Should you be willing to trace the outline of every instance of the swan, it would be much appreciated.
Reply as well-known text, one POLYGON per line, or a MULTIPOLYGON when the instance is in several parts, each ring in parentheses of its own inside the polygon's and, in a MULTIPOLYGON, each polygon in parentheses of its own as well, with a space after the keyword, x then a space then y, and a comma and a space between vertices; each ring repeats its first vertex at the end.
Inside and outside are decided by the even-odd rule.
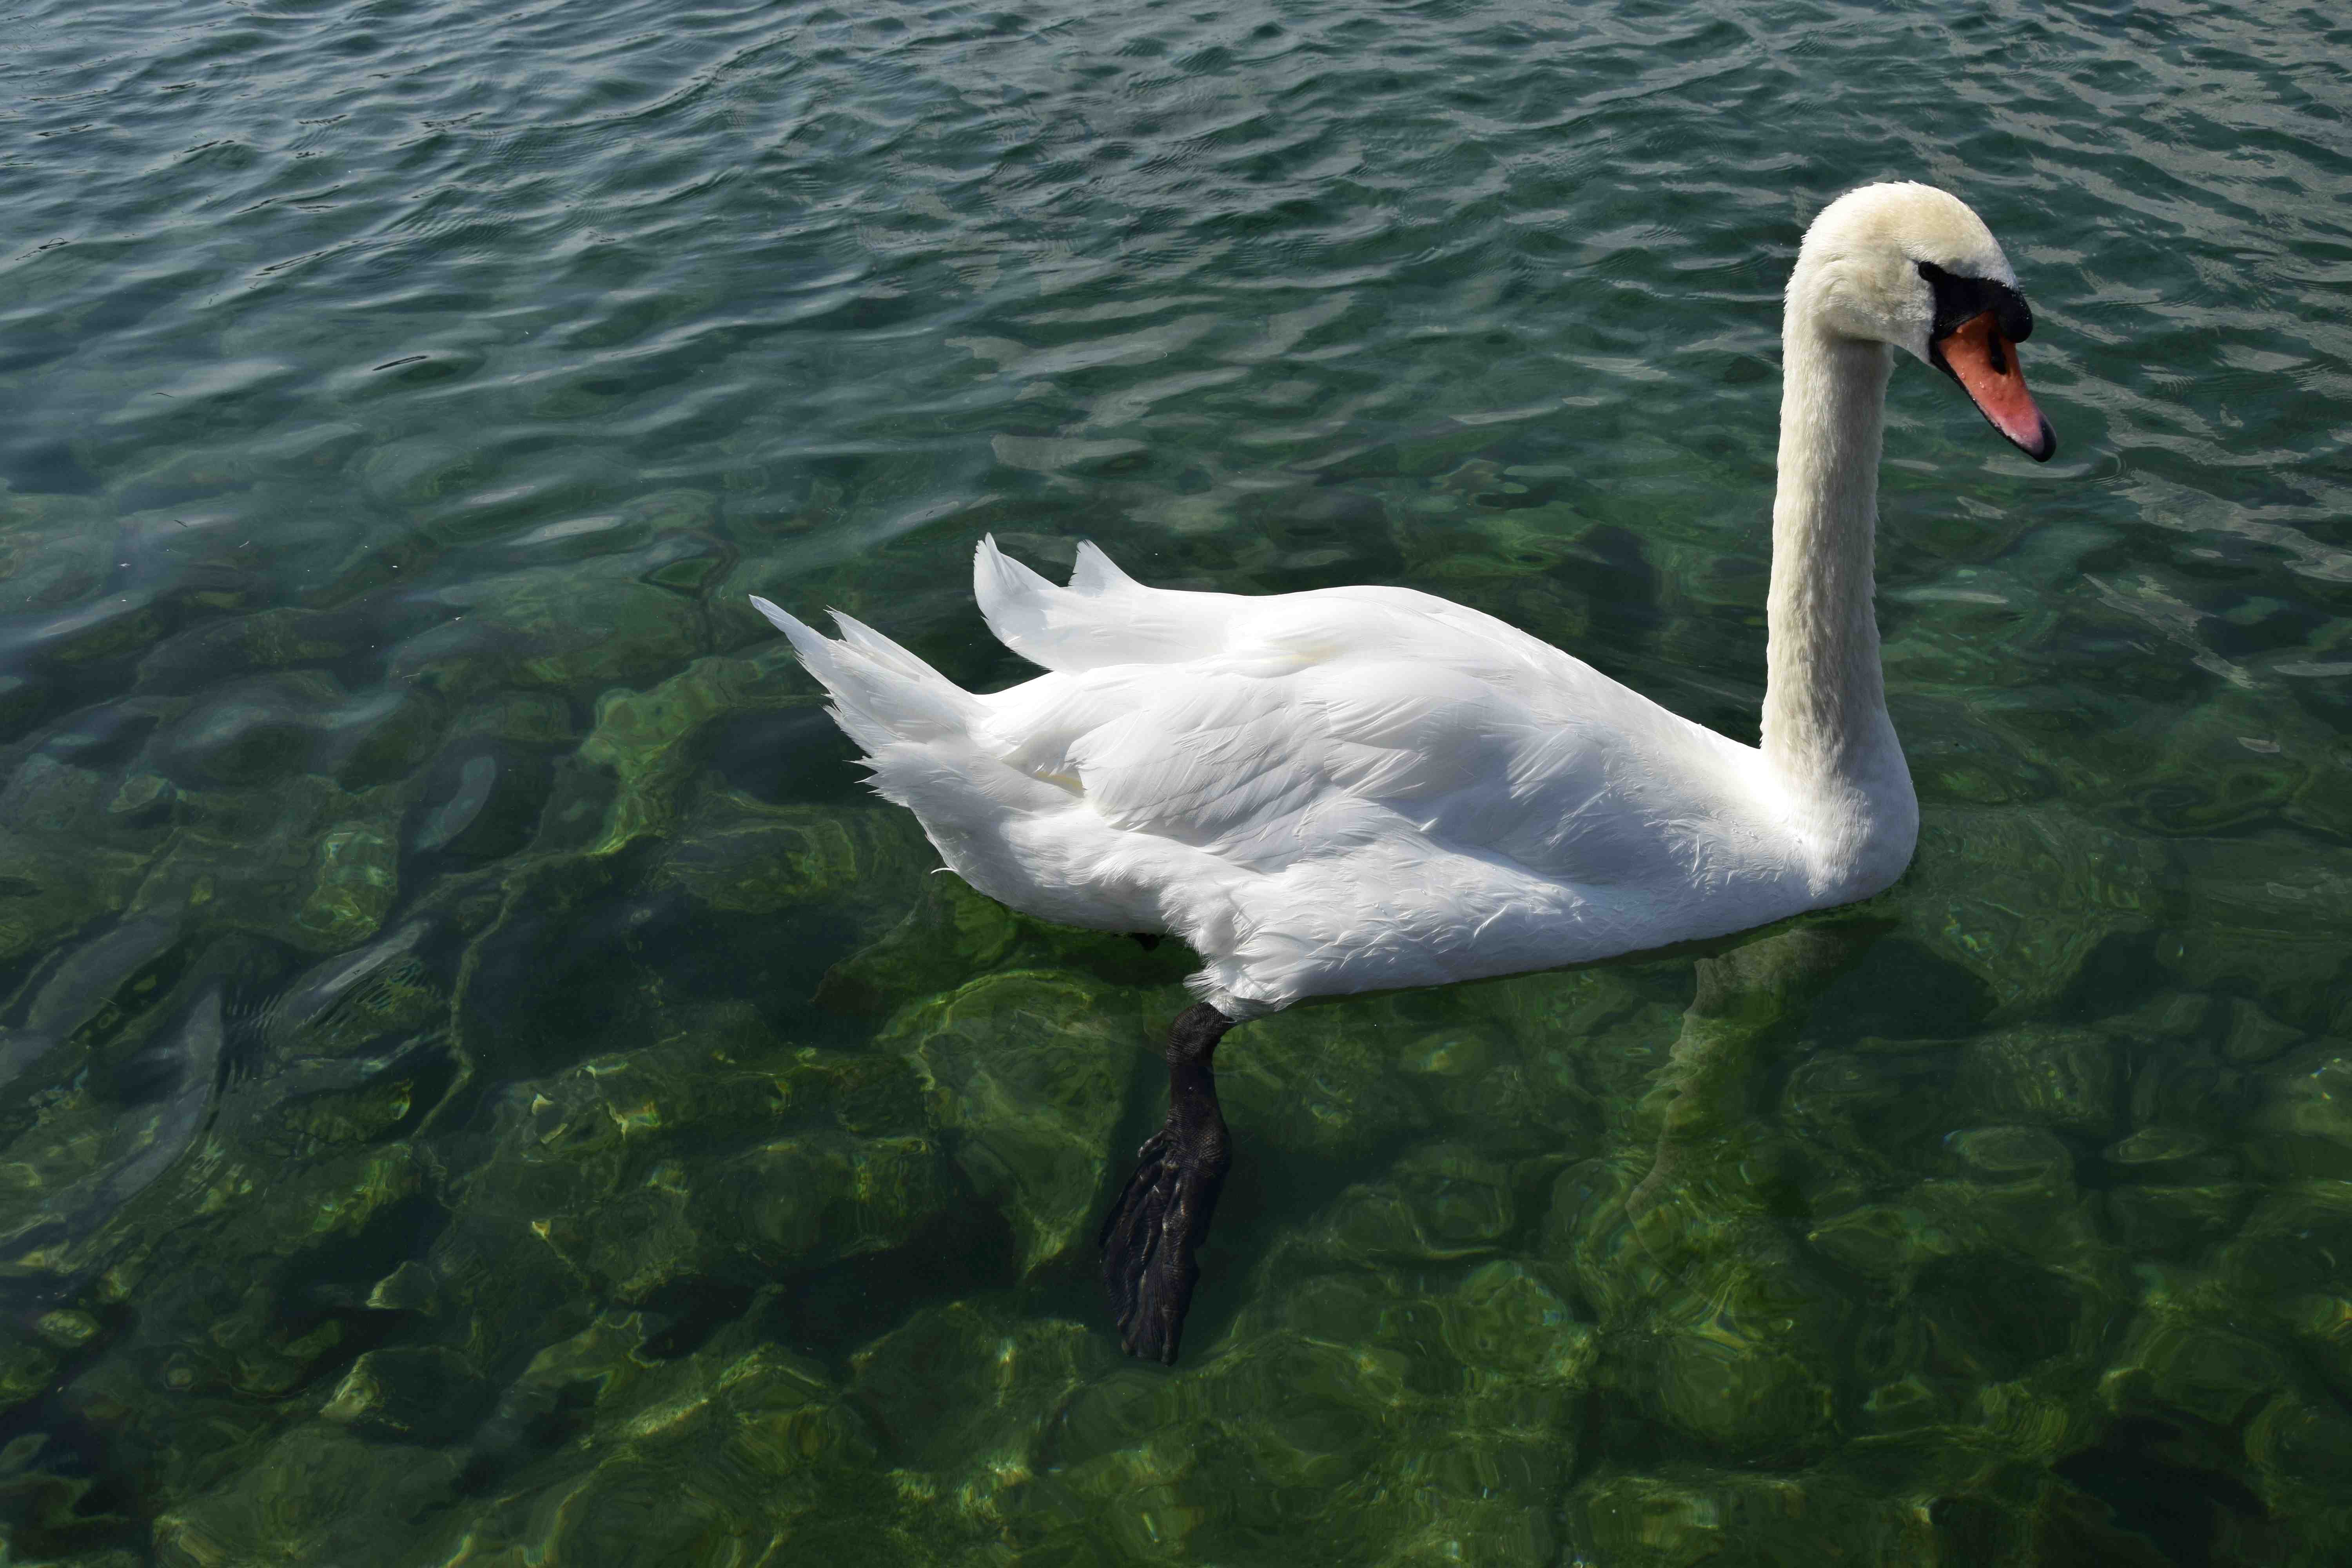
POLYGON ((1099 1241, 1110 1303, 1129 1353, 1173 1363, 1231 1142, 1215 1096, 1213 1053, 1234 1026, 1305 997, 1453 982, 1600 959, 1741 930, 1870 896, 1895 881, 1913 854, 1918 808, 1885 703, 1873 597, 1876 478, 1893 348, 1951 375, 1997 432, 2038 461, 2056 449, 2016 361, 2032 321, 2011 265, 1978 215, 1946 191, 1899 182, 1862 187, 1832 202, 1807 229, 1788 286, 1761 745, 1715 734, 1496 618, 1404 586, 1353 586, 1265 596, 1155 589, 1135 582, 1089 542, 1061 588, 981 541, 973 592, 991 632, 1047 674, 992 695, 965 692, 901 647, 845 615, 830 640, 764 599, 751 599, 828 692, 880 795, 912 810, 950 868, 987 896, 1045 920, 1111 931, 1178 935, 1203 960, 1167 1044, 1171 1109, 1104 1223, 1099 1241))

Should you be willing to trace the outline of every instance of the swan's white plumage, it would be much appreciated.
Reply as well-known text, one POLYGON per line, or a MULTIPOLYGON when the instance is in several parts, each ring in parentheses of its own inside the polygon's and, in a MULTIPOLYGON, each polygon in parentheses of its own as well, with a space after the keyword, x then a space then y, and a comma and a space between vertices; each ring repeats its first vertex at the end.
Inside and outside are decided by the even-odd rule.
POLYGON ((1104 930, 1174 931, 1208 959, 1197 987, 1222 1010, 1243 1016, 1316 994, 1427 984, 1588 959, 1753 924, 1809 902, 1810 869, 1760 782, 1759 754, 1668 712, 1559 651, 1476 612, 1410 590, 1365 586, 1260 598, 1144 588, 1086 545, 1070 588, 1054 587, 989 542, 976 552, 976 591, 993 631, 1053 672, 1006 691, 976 698, 846 616, 834 643, 764 601, 756 601, 835 698, 839 722, 866 750, 880 794, 915 811, 952 868, 985 893, 1043 917, 1104 930))
POLYGON ((844 616, 837 642, 755 598, 833 697, 839 723, 866 750, 878 792, 914 811, 950 867, 985 894, 1045 919, 1110 931, 1174 932, 1207 961, 1192 984, 1228 1016, 1244 1017, 1314 994, 1433 984, 1578 962, 1735 931, 1874 893, 1901 873, 1916 838, 1916 806, 1885 704, 1871 596, 1876 473, 1890 348, 1925 358, 1934 300, 1915 263, 2014 281, 1990 233, 1961 202, 1928 186, 1892 184, 1849 193, 1810 228, 1789 287, 1763 746, 1751 749, 1678 717, 1568 655, 1483 614, 1407 588, 1364 586, 1261 597, 1148 588, 1083 543, 1068 586, 1056 586, 983 540, 976 554, 974 595, 992 633, 1048 674, 994 695, 968 694, 894 643, 844 616))

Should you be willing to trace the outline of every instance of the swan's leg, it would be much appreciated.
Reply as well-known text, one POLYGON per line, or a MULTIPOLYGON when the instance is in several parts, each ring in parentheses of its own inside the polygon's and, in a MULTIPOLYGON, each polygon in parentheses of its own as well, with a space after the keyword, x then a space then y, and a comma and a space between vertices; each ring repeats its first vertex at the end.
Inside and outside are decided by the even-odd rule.
POLYGON ((1199 1271, 1194 1256, 1206 1236, 1230 1159, 1230 1142, 1215 1092, 1213 1058, 1216 1044, 1236 1022, 1205 1003, 1178 1016, 1164 1053, 1170 1068, 1170 1109, 1165 1123, 1139 1150, 1139 1165, 1104 1221, 1098 1238, 1106 1286, 1127 1352, 1171 1364, 1176 1360, 1182 1324, 1199 1271))

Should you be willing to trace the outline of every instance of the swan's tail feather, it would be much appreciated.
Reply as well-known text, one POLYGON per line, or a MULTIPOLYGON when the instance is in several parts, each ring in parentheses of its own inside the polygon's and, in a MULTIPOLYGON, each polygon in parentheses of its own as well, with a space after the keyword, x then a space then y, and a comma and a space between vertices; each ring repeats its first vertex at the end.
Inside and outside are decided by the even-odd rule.
POLYGON ((877 764, 885 751, 901 743, 967 737, 984 713, 977 700, 903 647, 848 616, 835 613, 843 637, 833 641, 766 600, 753 596, 752 605, 790 639, 803 665, 835 700, 831 712, 845 731, 866 750, 868 763, 877 764))
POLYGON ((753 607, 776 628, 786 636, 803 662, 814 668, 813 661, 829 662, 831 645, 823 636, 770 601, 757 595, 751 595, 750 601, 753 607))
POLYGON ((754 607, 790 639, 803 665, 835 700, 829 713, 864 751, 873 789, 884 798, 911 810, 948 864, 980 891, 1048 919, 1115 930, 1141 930, 1154 915, 1130 900, 1105 912, 1085 878, 1055 869, 1066 857, 1053 834, 1037 842, 1018 841, 1024 823, 1046 814, 1091 821, 1084 811, 1073 813, 1074 795, 1066 784, 1035 777, 1000 755, 987 705, 898 645, 847 616, 835 613, 841 637, 830 639, 764 599, 753 598, 754 607))
POLYGON ((896 643, 840 610, 831 611, 843 643, 883 667, 917 681, 944 682, 936 670, 896 643))

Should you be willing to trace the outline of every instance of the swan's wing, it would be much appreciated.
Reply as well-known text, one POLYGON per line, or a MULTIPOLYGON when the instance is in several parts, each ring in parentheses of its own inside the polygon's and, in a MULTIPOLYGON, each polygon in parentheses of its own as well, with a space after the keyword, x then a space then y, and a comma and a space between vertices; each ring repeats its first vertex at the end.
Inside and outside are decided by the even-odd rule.
POLYGON ((1735 808, 1738 748, 1577 664, 1572 680, 1523 681, 1517 663, 1466 669, 1425 661, 1356 658, 1303 676, 1321 736, 1322 772, 1335 790, 1391 812, 1433 848, 1499 862, 1556 882, 1594 887, 1679 875, 1687 869, 1696 847, 1735 808))
POLYGON ((1407 589, 1363 586, 1259 597, 1160 592, 1135 585, 1088 548, 1071 589, 1056 589, 984 546, 982 570, 1005 572, 1013 613, 990 621, 1025 657, 1060 659, 1062 671, 986 699, 991 752, 1024 773, 1071 791, 1110 827, 1192 845, 1234 866, 1264 872, 1381 840, 1418 837, 1437 851, 1494 857, 1549 879, 1599 884, 1671 875, 1696 844, 1738 812, 1752 752, 1654 704, 1570 656, 1479 612, 1407 589))
POLYGON ((1092 542, 1080 543, 1070 584, 1061 588, 1000 551, 992 537, 986 537, 975 552, 973 593, 991 630, 1003 643, 1033 663, 1055 671, 1085 670, 1128 664, 1164 664, 1213 657, 1223 648, 1233 619, 1256 601, 1239 595, 1155 589, 1134 582, 1092 542))
POLYGON ((1333 795, 1321 763, 1327 748, 1299 730, 1301 718, 1290 683, 1194 667, 1131 666, 1048 676, 989 698, 991 750, 1015 769, 1069 790, 1109 826, 1205 848, 1233 865, 1258 868, 1286 860, 1299 852, 1297 820, 1333 795))
POLYGON ((1030 777, 1057 785, 1110 828, 1195 847, 1234 868, 1264 873, 1379 844, 1495 858, 1556 880, 1600 885, 1636 879, 1682 862, 1687 829, 1717 815, 1701 774, 1662 753, 1674 736, 1630 735, 1611 722, 1560 725, 1538 719, 1516 699, 1467 673, 1423 661, 1348 657, 1267 676, 1198 668, 1135 666, 1046 677, 989 699, 991 752, 1030 777))

